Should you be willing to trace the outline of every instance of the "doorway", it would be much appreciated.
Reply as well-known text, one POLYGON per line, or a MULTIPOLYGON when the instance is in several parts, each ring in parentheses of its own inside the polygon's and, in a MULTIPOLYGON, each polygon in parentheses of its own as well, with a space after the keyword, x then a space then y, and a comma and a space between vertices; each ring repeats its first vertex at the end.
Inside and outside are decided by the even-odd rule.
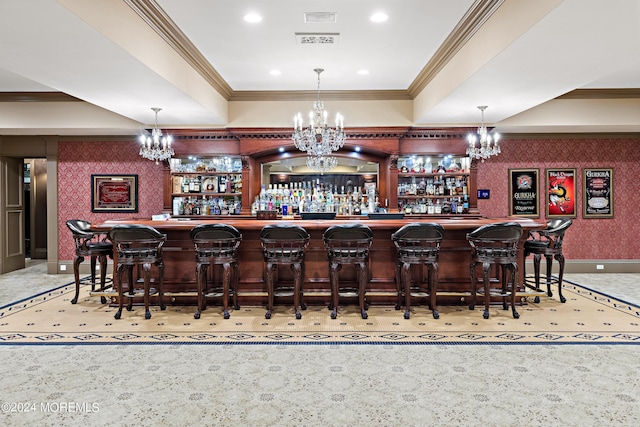
POLYGON ((24 220, 25 252, 25 258, 36 259, 47 259, 47 163, 46 159, 40 158, 29 158, 24 160, 24 189, 25 211, 24 220))

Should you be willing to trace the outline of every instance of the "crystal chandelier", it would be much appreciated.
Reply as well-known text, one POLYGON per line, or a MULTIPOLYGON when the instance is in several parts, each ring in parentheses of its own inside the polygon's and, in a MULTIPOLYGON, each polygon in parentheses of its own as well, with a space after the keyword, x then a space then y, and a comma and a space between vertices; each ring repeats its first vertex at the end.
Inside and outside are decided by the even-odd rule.
POLYGON ((481 110, 482 117, 481 126, 477 128, 477 134, 469 134, 468 137, 469 144, 465 153, 471 158, 482 159, 482 162, 492 156, 498 155, 501 152, 499 142, 500 135, 497 133, 490 134, 487 129, 484 123, 484 111, 488 106, 478 106, 477 108, 481 110))
POLYGON ((322 155, 320 156, 308 156, 306 164, 309 168, 322 174, 331 170, 335 168, 338 164, 337 158, 332 156, 326 156, 322 155))
POLYGON ((335 120, 336 124, 335 128, 329 127, 327 123, 327 113, 320 98, 320 75, 324 70, 320 68, 313 69, 318 74, 317 99, 313 105, 313 109, 309 115, 310 122, 308 128, 303 128, 303 119, 299 112, 294 118, 294 131, 292 137, 295 147, 301 151, 306 152, 309 156, 316 157, 326 156, 343 147, 346 137, 343 124, 343 117, 338 113, 335 120))
POLYGON ((139 154, 144 158, 155 161, 159 165, 159 161, 163 161, 169 159, 174 155, 174 151, 172 147, 171 148, 172 138, 170 135, 164 136, 158 125, 158 119, 157 121, 158 112, 163 109, 155 107, 150 109, 155 112, 155 127, 151 130, 151 135, 141 135, 140 138, 141 145, 139 154))

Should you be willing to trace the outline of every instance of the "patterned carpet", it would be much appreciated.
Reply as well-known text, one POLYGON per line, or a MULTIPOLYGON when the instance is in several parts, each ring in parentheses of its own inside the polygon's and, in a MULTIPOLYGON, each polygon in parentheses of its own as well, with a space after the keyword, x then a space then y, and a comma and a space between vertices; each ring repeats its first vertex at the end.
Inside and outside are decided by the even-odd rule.
POLYGON ((499 305, 492 306, 489 320, 482 319, 482 308, 478 304, 473 312, 465 306, 441 306, 439 319, 434 320, 427 306, 414 306, 409 320, 392 307, 370 306, 368 320, 361 319, 357 306, 342 306, 338 319, 332 320, 325 306, 311 306, 304 312, 301 320, 295 320, 292 308, 277 306, 272 318, 266 321, 263 307, 244 307, 231 313, 231 319, 223 319, 220 307, 211 304, 198 320, 193 318, 195 307, 169 306, 164 312, 153 306, 151 319, 145 321, 143 307, 135 306, 131 312, 124 310, 121 320, 114 320, 115 308, 100 302, 100 298, 88 296, 89 286, 82 287, 78 305, 70 304, 75 286, 71 283, 0 308, 0 344, 246 344, 410 344, 417 345, 444 344, 587 344, 636 344, 640 342, 640 307, 570 282, 565 281, 563 291, 568 303, 562 304, 556 299, 543 297, 539 303, 530 303, 517 307, 521 318, 515 319, 499 305))

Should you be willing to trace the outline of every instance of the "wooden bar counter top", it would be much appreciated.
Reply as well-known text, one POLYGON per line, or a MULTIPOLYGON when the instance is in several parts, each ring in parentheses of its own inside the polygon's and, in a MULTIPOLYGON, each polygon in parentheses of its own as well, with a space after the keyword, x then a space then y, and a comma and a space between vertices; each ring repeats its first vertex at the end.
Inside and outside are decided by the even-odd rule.
MULTIPOLYGON (((519 247, 519 262, 520 288, 525 289, 522 285, 524 256, 523 243, 530 231, 544 228, 546 223, 526 218, 503 218, 493 219, 472 217, 383 219, 370 219, 366 216, 329 220, 316 220, 286 219, 264 220, 253 217, 241 217, 229 216, 210 219, 172 219, 161 221, 142 219, 112 220, 92 225, 93 230, 106 232, 118 224, 139 224, 151 226, 168 236, 164 248, 165 280, 165 304, 195 305, 195 251, 189 235, 191 229, 197 225, 211 223, 222 223, 234 226, 242 233, 242 242, 239 249, 239 260, 240 274, 238 288, 239 305, 264 305, 266 301, 266 285, 263 275, 263 257, 259 237, 261 229, 268 224, 281 223, 295 224, 306 229, 312 237, 305 257, 304 294, 306 304, 328 304, 330 294, 328 258, 322 240, 322 234, 329 226, 359 222, 371 228, 374 236, 370 254, 370 281, 367 288, 367 299, 369 303, 395 305, 397 300, 395 278, 396 252, 391 237, 392 233, 408 223, 417 222, 433 222, 441 224, 445 229, 445 236, 440 249, 439 268, 438 305, 469 304, 471 251, 465 235, 483 225, 511 221, 519 223, 524 230, 519 247)), ((346 268, 341 274, 341 284, 356 285, 355 272, 346 268)), ((279 280, 284 283, 292 282, 290 269, 280 268, 279 280)), ((283 297, 275 302, 291 306, 291 298, 283 297)))

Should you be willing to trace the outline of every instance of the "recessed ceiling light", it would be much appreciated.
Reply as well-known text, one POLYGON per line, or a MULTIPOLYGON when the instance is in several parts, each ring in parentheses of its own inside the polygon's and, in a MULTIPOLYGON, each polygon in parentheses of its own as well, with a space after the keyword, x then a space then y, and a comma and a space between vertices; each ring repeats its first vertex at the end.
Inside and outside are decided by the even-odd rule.
POLYGON ((383 22, 387 21, 388 17, 385 13, 379 12, 372 15, 371 14, 370 20, 373 22, 383 22))
POLYGON ((275 76, 281 75, 281 71, 276 69, 274 69, 269 72, 270 75, 275 76))
POLYGON ((246 15, 245 15, 243 19, 247 22, 253 23, 257 23, 262 21, 262 16, 259 15, 255 13, 250 13, 246 15))
POLYGON ((363 69, 359 70, 357 72, 358 75, 367 75, 369 74, 369 70, 363 69))

